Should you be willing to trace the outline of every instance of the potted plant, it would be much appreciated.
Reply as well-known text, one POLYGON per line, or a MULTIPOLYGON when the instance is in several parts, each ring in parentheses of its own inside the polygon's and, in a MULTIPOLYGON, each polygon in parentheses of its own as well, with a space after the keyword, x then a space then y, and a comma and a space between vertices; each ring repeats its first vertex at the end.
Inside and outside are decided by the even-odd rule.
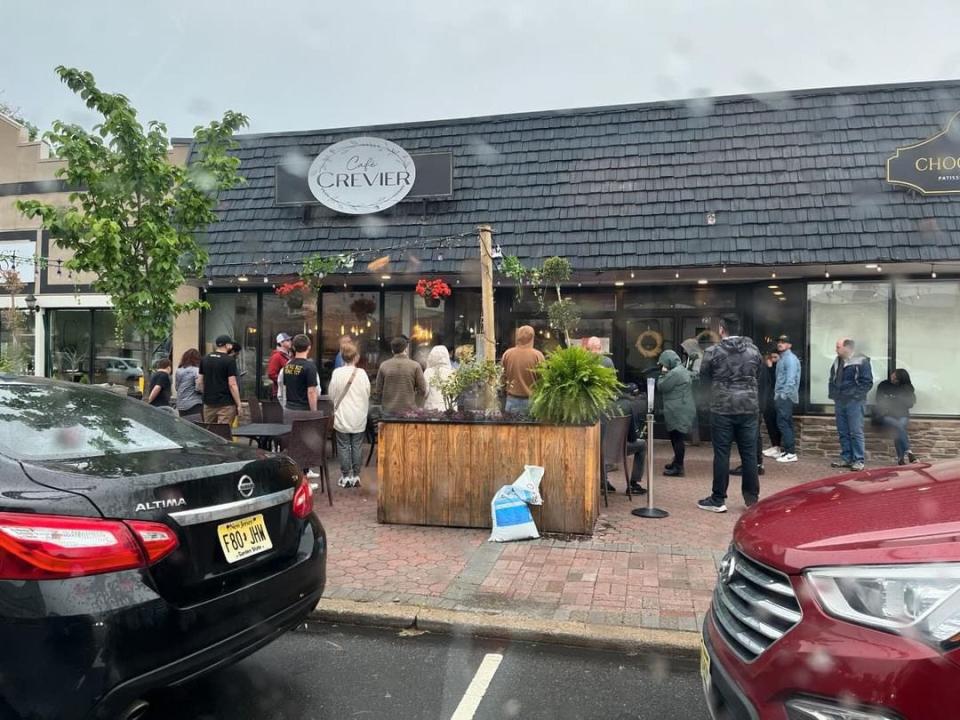
POLYGON ((417 284, 415 291, 417 295, 423 297, 426 307, 438 307, 442 300, 450 296, 452 292, 448 284, 441 278, 431 280, 427 279, 420 279, 417 284))
POLYGON ((377 306, 374 300, 368 297, 360 297, 353 301, 350 306, 350 310, 359 321, 363 322, 376 312, 377 306))
POLYGON ((620 385, 614 370, 602 366, 599 355, 592 353, 581 347, 573 346, 554 351, 536 368, 537 378, 532 390, 530 412, 534 418, 546 423, 562 425, 593 425, 610 408, 619 395, 620 385))
POLYGON ((282 284, 276 288, 275 293, 279 296, 285 298, 288 306, 292 309, 300 309, 303 305, 304 299, 303 294, 307 287, 306 283, 302 279, 294 282, 282 284))

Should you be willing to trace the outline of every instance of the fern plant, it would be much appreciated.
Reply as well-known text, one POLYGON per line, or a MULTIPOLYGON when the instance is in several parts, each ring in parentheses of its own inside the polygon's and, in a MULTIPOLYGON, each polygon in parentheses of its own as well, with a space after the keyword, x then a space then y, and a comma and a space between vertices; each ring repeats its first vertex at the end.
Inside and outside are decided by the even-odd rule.
POLYGON ((537 378, 532 390, 530 412, 535 419, 552 424, 594 424, 612 405, 620 393, 620 385, 614 370, 602 366, 600 356, 577 346, 555 350, 536 368, 537 378))

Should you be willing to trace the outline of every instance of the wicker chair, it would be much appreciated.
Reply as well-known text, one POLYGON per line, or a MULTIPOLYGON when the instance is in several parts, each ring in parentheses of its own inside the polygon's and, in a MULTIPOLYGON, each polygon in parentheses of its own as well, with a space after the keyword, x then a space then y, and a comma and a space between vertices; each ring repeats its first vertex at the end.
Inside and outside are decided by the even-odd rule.
POLYGON ((216 435, 228 441, 232 441, 232 433, 230 425, 225 423, 213 423, 197 422, 195 424, 216 435))
POLYGON ((276 401, 264 401, 259 403, 261 411, 261 422, 273 424, 278 423, 284 423, 284 408, 276 401))
POLYGON ((607 486, 606 463, 622 463, 626 482, 626 494, 632 499, 630 484, 629 469, 627 462, 627 442, 630 429, 631 418, 627 416, 613 416, 605 419, 602 423, 601 441, 602 449, 601 468, 602 485, 605 507, 607 503, 607 486))
POLYGON ((319 470, 321 491, 327 494, 329 505, 333 504, 332 495, 327 466, 327 444, 326 439, 333 422, 333 418, 328 416, 315 419, 293 421, 291 434, 286 438, 284 445, 284 452, 292 458, 303 469, 314 467, 319 470))

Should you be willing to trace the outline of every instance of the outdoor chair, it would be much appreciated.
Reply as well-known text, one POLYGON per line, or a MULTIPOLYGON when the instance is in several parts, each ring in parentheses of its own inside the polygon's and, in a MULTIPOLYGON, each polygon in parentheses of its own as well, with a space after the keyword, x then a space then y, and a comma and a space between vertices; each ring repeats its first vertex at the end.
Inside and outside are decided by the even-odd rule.
POLYGON ((289 436, 285 439, 284 452, 288 455, 303 469, 314 467, 319 469, 321 491, 326 492, 329 505, 333 506, 332 495, 327 466, 327 444, 326 439, 334 418, 328 416, 312 419, 296 420, 292 421, 292 430, 289 436))
POLYGON ((221 437, 228 441, 232 440, 232 432, 229 424, 223 423, 214 423, 196 422, 197 425, 212 433, 221 437))
MULTIPOLYGON (((334 416, 335 402, 331 395, 321 395, 318 396, 317 407, 318 412, 322 412, 332 417, 334 416)), ((336 458, 337 453, 335 432, 331 423, 330 433, 328 437, 331 449, 331 457, 336 458)))
POLYGON ((259 402, 261 410, 261 423, 280 424, 284 423, 284 409, 279 402, 272 401, 259 402))
POLYGON ((377 443, 377 438, 378 434, 377 429, 377 424, 372 417, 368 416, 366 429, 365 430, 366 440, 370 446, 368 457, 364 466, 369 466, 374 455, 377 443))
POLYGON ((602 469, 601 474, 602 479, 601 484, 603 491, 605 506, 608 506, 607 491, 607 480, 606 465, 622 462, 626 484, 626 494, 632 501, 632 495, 630 487, 630 472, 627 462, 627 442, 630 429, 631 417, 625 415, 606 418, 601 424, 601 440, 602 450, 601 465, 602 469))
POLYGON ((250 421, 252 423, 263 423, 263 418, 262 407, 258 398, 254 396, 251 396, 248 402, 250 421))

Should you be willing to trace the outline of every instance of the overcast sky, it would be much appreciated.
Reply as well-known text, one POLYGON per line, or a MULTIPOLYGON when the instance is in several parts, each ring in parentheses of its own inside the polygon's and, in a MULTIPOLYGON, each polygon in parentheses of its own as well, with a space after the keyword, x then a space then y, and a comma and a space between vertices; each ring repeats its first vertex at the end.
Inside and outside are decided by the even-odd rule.
POLYGON ((61 63, 93 71, 102 89, 127 93, 144 119, 165 120, 172 135, 182 136, 229 108, 248 114, 253 132, 308 129, 803 88, 960 78, 960 51, 952 35, 960 23, 958 0, 806 0, 799 2, 768 0, 519 0, 459 2, 455 0, 287 0, 281 3, 244 0, 169 0, 159 3, 101 0, 67 3, 50 0, 0 0, 0 100, 21 108, 24 115, 45 130, 54 118, 89 123, 84 105, 57 81, 52 68, 61 63))

